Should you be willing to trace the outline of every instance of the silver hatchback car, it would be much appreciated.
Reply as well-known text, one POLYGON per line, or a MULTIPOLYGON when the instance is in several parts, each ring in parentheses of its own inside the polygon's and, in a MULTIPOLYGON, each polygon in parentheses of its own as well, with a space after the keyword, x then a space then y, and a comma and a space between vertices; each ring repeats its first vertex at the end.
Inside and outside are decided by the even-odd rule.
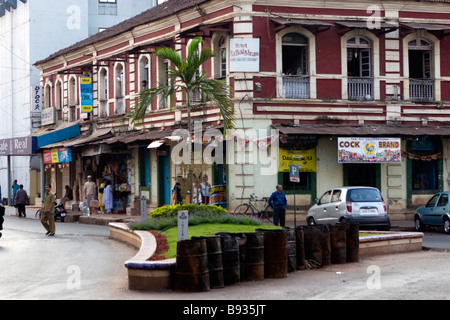
POLYGON ((377 188, 367 187, 341 187, 328 190, 320 198, 316 200, 316 204, 308 210, 306 221, 308 225, 323 224, 332 224, 346 222, 354 222, 359 223, 360 227, 368 227, 386 230, 390 230, 390 220, 387 211, 386 205, 381 193, 377 188))

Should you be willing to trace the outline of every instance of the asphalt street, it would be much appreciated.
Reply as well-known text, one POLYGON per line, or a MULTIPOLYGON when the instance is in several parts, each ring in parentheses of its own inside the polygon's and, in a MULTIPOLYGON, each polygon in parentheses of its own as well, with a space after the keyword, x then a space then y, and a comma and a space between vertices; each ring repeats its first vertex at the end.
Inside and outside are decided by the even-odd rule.
MULTIPOLYGON (((0 299, 5 300, 39 299, 46 300, 188 300, 200 302, 204 300, 230 301, 253 300, 293 300, 322 299, 326 300, 343 299, 380 299, 384 300, 431 299, 447 299, 450 278, 446 276, 450 267, 450 253, 441 248, 406 254, 388 255, 361 259, 358 263, 329 266, 321 269, 300 271, 289 274, 287 279, 268 279, 256 282, 247 282, 204 293, 193 293, 189 294, 169 291, 157 292, 141 292, 127 290, 127 273, 123 263, 136 254, 136 249, 109 239, 109 227, 63 223, 57 223, 57 236, 50 238, 45 236, 45 231, 38 220, 7 216, 4 227, 3 236, 0 240, 0 299)), ((439 232, 430 234, 431 243, 440 238, 450 240, 449 236, 439 232)))

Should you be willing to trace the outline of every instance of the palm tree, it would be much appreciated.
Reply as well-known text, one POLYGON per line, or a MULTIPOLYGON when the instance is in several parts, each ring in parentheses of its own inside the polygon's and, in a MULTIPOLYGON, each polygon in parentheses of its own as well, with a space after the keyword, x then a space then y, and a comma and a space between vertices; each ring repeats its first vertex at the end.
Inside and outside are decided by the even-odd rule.
POLYGON ((207 106, 218 107, 224 123, 224 130, 234 128, 235 117, 233 104, 231 100, 231 89, 226 82, 215 79, 206 78, 206 73, 200 75, 199 70, 202 65, 217 54, 209 48, 203 48, 200 52, 199 47, 202 41, 202 37, 195 37, 189 45, 186 59, 183 59, 179 53, 172 48, 164 47, 156 49, 154 53, 157 56, 169 60, 173 66, 169 66, 168 71, 168 79, 167 83, 159 83, 157 87, 145 90, 140 93, 138 106, 131 114, 132 124, 145 118, 148 107, 160 96, 162 101, 166 101, 170 96, 170 111, 173 107, 173 97, 178 92, 182 92, 186 102, 186 107, 188 115, 188 130, 190 143, 192 143, 192 126, 191 113, 192 109, 207 106), (192 103, 194 96, 200 96, 202 103, 193 105, 192 103))

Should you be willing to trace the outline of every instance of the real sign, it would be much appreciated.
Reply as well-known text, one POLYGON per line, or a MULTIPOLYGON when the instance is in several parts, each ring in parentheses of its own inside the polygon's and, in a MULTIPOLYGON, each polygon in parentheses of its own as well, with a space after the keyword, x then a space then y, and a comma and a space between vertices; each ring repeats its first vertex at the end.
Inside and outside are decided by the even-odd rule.
POLYGON ((401 138, 338 138, 338 163, 401 163, 401 138))
POLYGON ((27 156, 31 155, 36 154, 37 145, 36 138, 30 137, 21 137, 23 138, 18 138, 4 139, 0 140, 0 156, 27 156))

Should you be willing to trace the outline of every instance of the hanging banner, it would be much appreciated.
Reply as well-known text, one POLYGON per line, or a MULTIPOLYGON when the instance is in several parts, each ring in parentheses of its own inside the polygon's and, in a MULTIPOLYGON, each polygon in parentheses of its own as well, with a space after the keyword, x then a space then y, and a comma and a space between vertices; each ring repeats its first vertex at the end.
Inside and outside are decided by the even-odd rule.
POLYGON ((401 148, 401 138, 338 138, 338 163, 401 163, 401 157, 402 153, 401 148))
POLYGON ((279 147, 279 172, 290 172, 290 165, 294 165, 299 167, 299 172, 316 172, 316 149, 304 150, 286 150, 279 147))
POLYGON ((93 111, 93 87, 92 78, 90 77, 81 77, 80 80, 80 85, 81 107, 81 112, 84 113, 92 113, 93 111))
POLYGON ((44 164, 67 163, 72 162, 72 153, 70 148, 56 148, 49 150, 45 150, 43 154, 44 162, 44 164))

